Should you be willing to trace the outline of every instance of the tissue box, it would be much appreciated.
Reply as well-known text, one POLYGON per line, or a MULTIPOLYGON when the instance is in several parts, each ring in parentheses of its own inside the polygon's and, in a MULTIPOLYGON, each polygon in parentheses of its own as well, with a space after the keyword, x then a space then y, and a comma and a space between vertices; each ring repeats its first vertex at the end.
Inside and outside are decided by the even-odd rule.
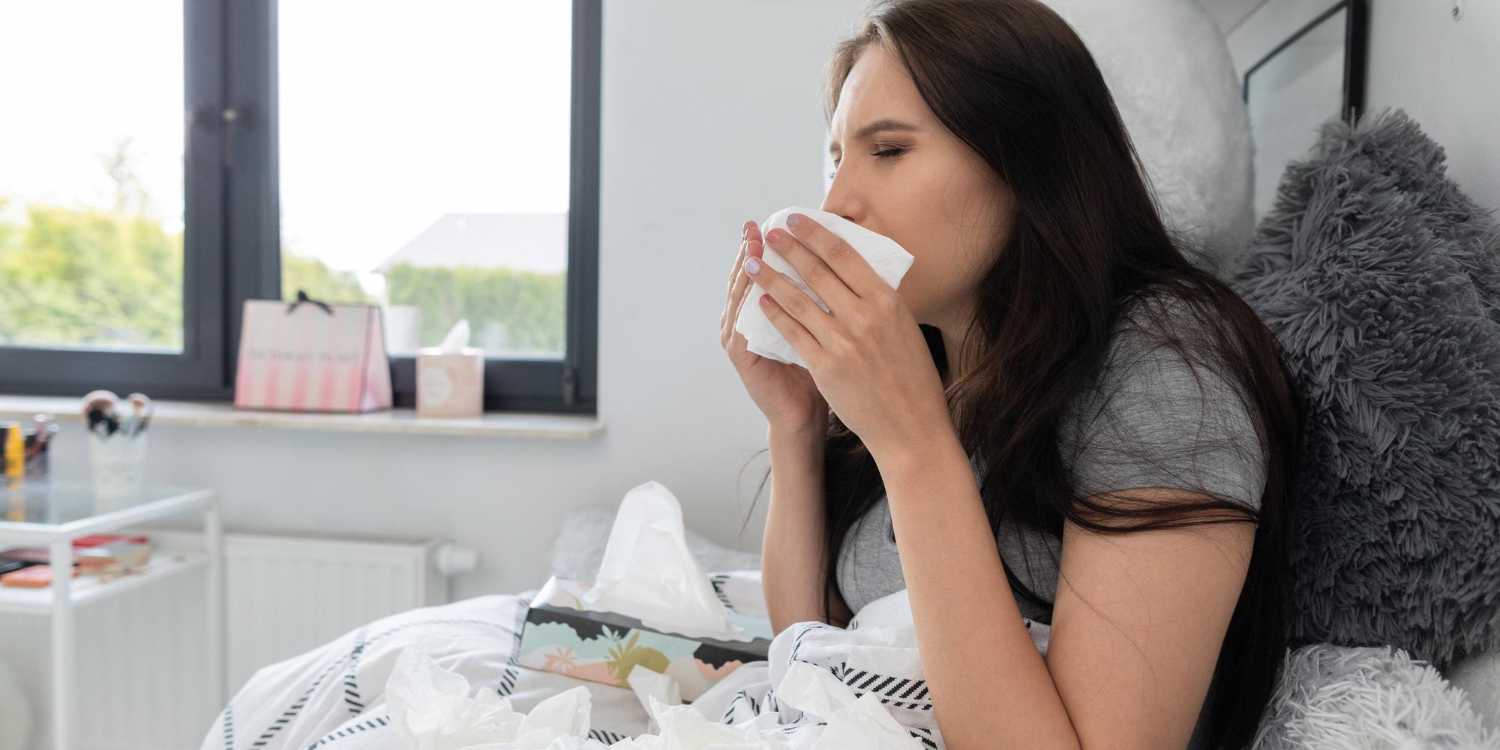
POLYGON ((485 361, 482 349, 466 347, 462 351, 446 352, 436 348, 423 348, 418 351, 416 366, 417 392, 417 414, 424 417, 477 417, 482 415, 485 361))
POLYGON ((619 614, 584 609, 580 601, 590 584, 552 577, 532 601, 522 629, 519 665, 620 687, 630 687, 625 678, 636 664, 671 677, 679 684, 683 700, 690 702, 745 663, 766 660, 772 634, 769 620, 728 613, 731 622, 756 638, 745 642, 692 638, 684 635, 664 633, 645 626, 639 620, 619 614))

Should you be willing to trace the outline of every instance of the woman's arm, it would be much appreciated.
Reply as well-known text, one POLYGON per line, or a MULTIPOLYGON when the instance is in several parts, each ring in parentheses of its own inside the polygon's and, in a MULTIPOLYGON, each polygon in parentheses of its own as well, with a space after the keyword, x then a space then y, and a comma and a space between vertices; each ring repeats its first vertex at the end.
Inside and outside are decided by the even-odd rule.
MULTIPOLYGON (((902 299, 855 250, 814 221, 793 214, 795 236, 776 229, 766 238, 830 306, 826 312, 781 274, 754 271, 768 318, 805 360, 828 407, 872 452, 886 489, 929 693, 945 742, 951 750, 988 748, 1150 750, 1187 746, 1244 580, 1254 534, 1245 524, 1223 524, 1172 531, 1142 531, 1094 539, 1065 524, 1059 582, 1046 661, 1035 648, 1009 586, 968 456, 954 427, 944 389, 917 321, 902 299)), ((1196 436, 1194 422, 1152 405, 1132 412, 1136 429, 1196 436)), ((1170 501, 1189 493, 1136 482, 1113 494, 1148 503, 1170 501)), ((768 533, 771 565, 785 542, 779 525, 768 533)), ((1148 375, 1137 380, 1147 393, 1160 391, 1163 382, 1148 375)), ((1188 404, 1215 403, 1194 391, 1188 404)))
MULTIPOLYGON (((779 633, 792 623, 806 621, 827 621, 822 615, 825 569, 822 563, 825 522, 823 487, 823 447, 825 435, 822 423, 806 429, 782 432, 769 427, 767 433, 771 456, 772 489, 762 549, 763 589, 773 631, 779 633)), ((850 616, 846 605, 836 591, 830 591, 836 625, 846 622, 850 616)))
MULTIPOLYGON (((939 726, 949 749, 1024 748, 1031 750, 1185 748, 1202 704, 1247 568, 1254 531, 1243 524, 1212 524, 1185 530, 1136 532, 1112 537, 1086 532, 1067 522, 1048 654, 1044 660, 1031 639, 1004 573, 968 459, 955 437, 914 442, 902 455, 875 456, 886 486, 922 660, 939 726)), ((1183 490, 1145 489, 1112 493, 1122 499, 1149 503, 1183 499, 1183 490)))

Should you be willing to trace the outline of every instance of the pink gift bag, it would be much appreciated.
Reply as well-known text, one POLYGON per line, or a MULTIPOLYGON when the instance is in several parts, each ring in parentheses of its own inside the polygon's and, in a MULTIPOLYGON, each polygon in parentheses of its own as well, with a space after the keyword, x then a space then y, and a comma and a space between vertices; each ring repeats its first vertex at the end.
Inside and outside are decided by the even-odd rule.
POLYGON ((380 307, 363 305, 331 305, 313 300, 300 292, 296 301, 245 300, 235 390, 235 407, 243 409, 328 412, 365 412, 392 407, 392 389, 380 307))

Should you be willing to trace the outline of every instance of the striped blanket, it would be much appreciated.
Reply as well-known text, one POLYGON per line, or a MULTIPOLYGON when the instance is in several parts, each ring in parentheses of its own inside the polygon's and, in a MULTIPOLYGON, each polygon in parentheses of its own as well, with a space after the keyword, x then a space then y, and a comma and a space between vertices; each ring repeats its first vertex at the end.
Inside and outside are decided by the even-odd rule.
MULTIPOLYGON (((528 712, 545 698, 582 685, 592 697, 588 737, 604 745, 652 731, 646 711, 632 690, 517 666, 521 627, 534 591, 513 595, 490 595, 393 615, 356 629, 323 646, 257 671, 223 709, 202 741, 201 750, 413 750, 406 734, 395 727, 385 704, 384 688, 403 649, 418 648, 443 667, 465 677, 471 686, 491 686, 518 711, 528 712)), ((767 661, 747 664, 711 687, 691 705, 710 720, 732 725, 772 714, 788 750, 812 747, 828 722, 779 703, 775 689, 794 661, 825 668, 857 696, 873 693, 915 740, 912 747, 943 748, 920 663, 904 590, 866 605, 846 629, 819 622, 797 622, 774 637, 767 661)), ((764 616, 759 570, 711 574, 722 601, 736 612, 764 616)), ((1049 630, 1046 624, 1027 622, 1034 641, 1045 655, 1049 630)))

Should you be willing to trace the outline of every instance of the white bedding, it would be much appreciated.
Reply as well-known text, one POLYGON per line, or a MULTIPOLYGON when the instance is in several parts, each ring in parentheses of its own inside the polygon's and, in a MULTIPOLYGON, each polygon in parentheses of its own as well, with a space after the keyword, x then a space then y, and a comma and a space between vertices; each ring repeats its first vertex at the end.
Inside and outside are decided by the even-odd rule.
MULTIPOLYGON (((518 711, 528 712, 543 699, 581 685, 588 688, 592 701, 589 737, 607 744, 648 732, 648 717, 633 691, 515 665, 521 626, 534 591, 515 595, 492 595, 402 613, 373 622, 321 647, 258 671, 225 707, 202 741, 201 750, 278 750, 284 748, 335 750, 412 750, 387 713, 383 690, 401 651, 409 647, 421 649, 443 667, 463 675, 473 687, 491 686, 518 711)), ((731 724, 775 712, 788 748, 809 748, 821 735, 825 723, 777 703, 774 688, 793 660, 826 668, 859 697, 871 691, 924 748, 942 748, 910 623, 910 611, 903 591, 866 605, 846 630, 815 621, 793 624, 773 639, 768 661, 747 663, 691 704, 709 719, 731 724)), ((715 586, 732 609, 749 614, 764 613, 759 570, 713 574, 715 586)), ((1044 655, 1050 630, 1046 624, 1027 622, 1035 643, 1044 655)))

